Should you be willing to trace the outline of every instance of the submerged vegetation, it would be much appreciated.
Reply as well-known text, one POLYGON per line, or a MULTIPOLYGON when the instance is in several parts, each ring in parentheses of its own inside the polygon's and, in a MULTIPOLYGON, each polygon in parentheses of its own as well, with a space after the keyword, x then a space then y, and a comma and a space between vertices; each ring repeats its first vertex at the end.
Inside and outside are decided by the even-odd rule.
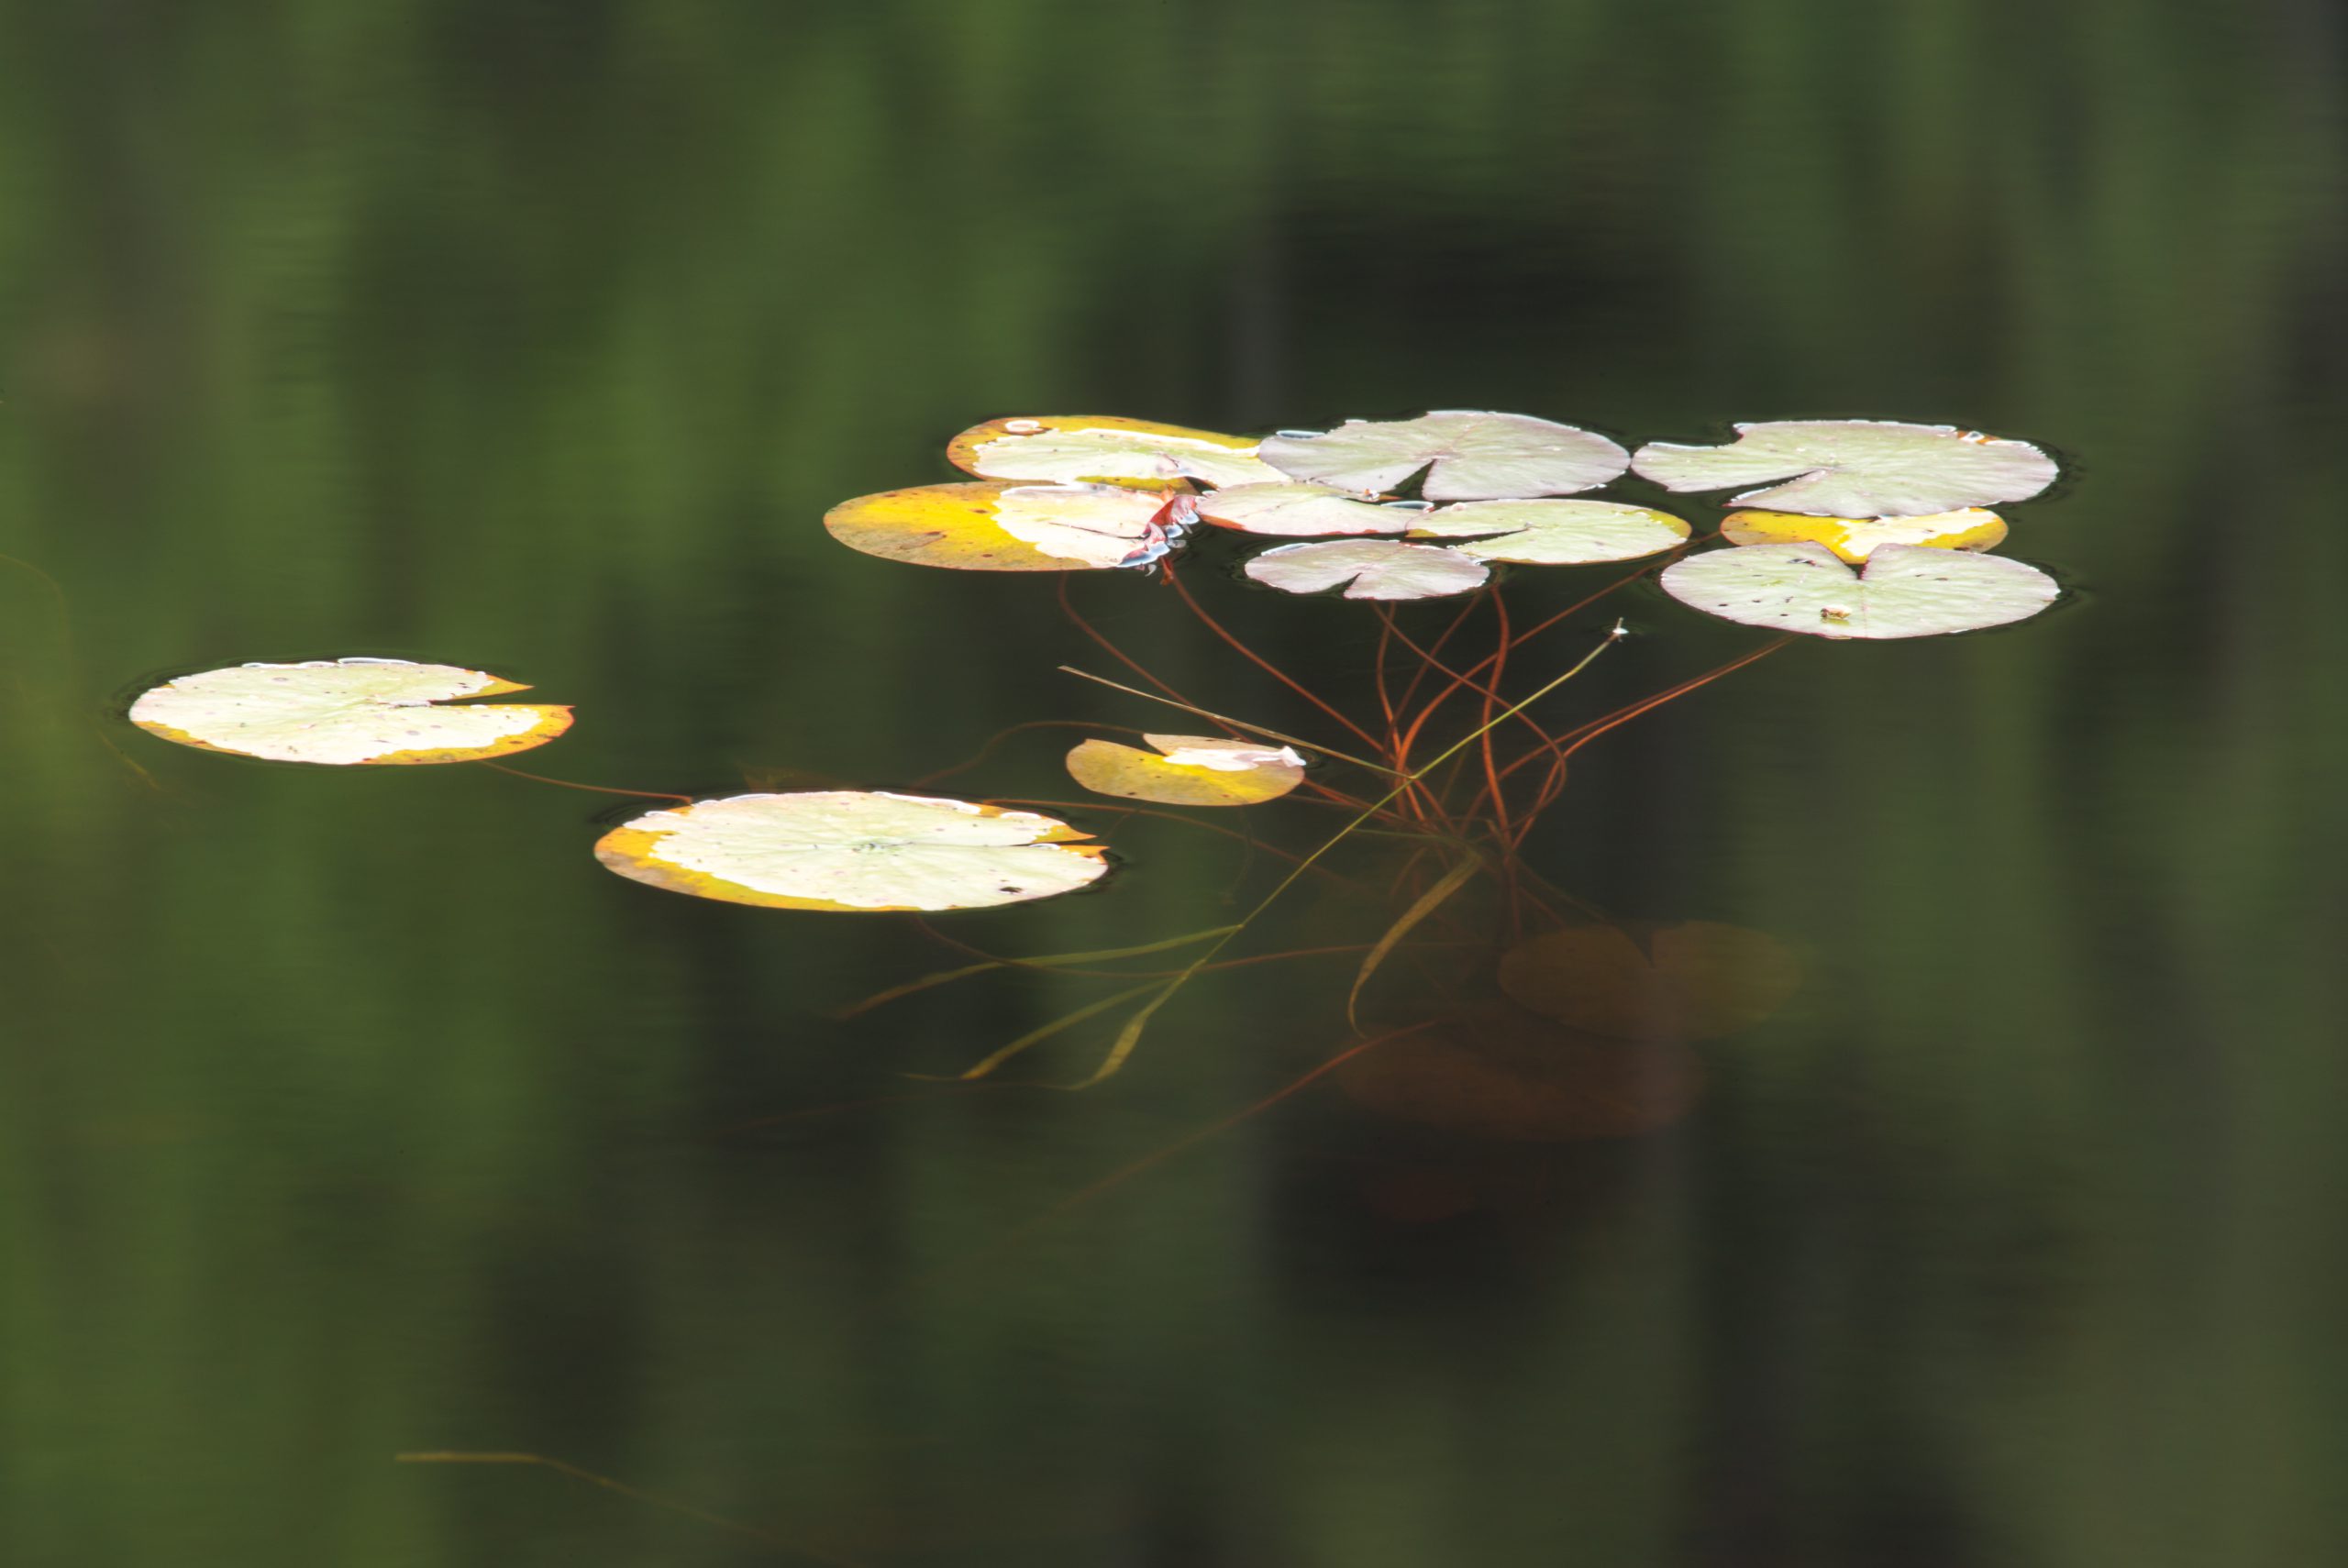
MULTIPOLYGON (((1573 754, 1614 729, 1807 636, 1833 640, 1904 638, 1990 628, 2036 615, 2060 591, 2038 568, 1986 553, 2008 534, 1990 506, 2029 499, 2054 480, 2055 464, 2034 445, 1935 425, 1855 420, 1744 424, 1727 446, 1652 443, 1632 453, 1602 435, 1523 414, 1450 411, 1257 439, 1102 415, 989 420, 954 438, 947 456, 976 480, 900 489, 841 502, 824 520, 836 539, 870 556, 950 569, 1058 573, 1067 617, 1147 688, 1069 672, 1213 724, 1222 734, 1139 733, 1147 749, 1088 738, 1066 757, 1074 782, 1108 800, 1224 811, 1291 798, 1347 814, 1337 831, 1293 852, 1244 834, 1288 867, 1239 920, 1122 949, 966 964, 890 989, 850 1012, 1005 966, 1102 975, 1136 982, 1006 1043, 959 1075, 973 1079, 1080 1024, 1123 1011, 1104 1055, 1079 1088, 1118 1071, 1159 1010, 1198 976, 1234 965, 1358 954, 1344 1011, 1360 1042, 1322 1069, 1390 1039, 1412 1041, 1382 1068, 1348 1070, 1358 1099, 1390 1107, 1432 1074, 1451 1087, 1419 1097, 1447 1125, 1486 1089, 1510 1100, 1502 1137, 1639 1131, 1700 1082, 1685 1045, 1755 1023, 1785 999, 1793 962, 1767 937, 1706 922, 1638 929, 1583 906, 1524 862, 1526 837, 1565 791, 1573 754), (1546 701, 1626 634, 1619 620, 1578 653, 1523 681, 1527 646, 1648 576, 1683 605, 1779 635, 1627 706, 1567 724, 1546 715, 1546 701), (1242 578, 1275 591, 1373 601, 1375 717, 1355 717, 1240 641, 1203 607, 1180 575, 1186 553, 1214 534, 1279 540, 1240 564, 1242 578), (1076 571, 1123 571, 1163 583, 1215 639, 1313 706, 1356 752, 1195 705, 1074 611, 1066 579, 1076 571), (1310 877, 1328 879, 1378 920, 1374 940, 1223 957, 1310 877), (1645 564, 1521 627, 1512 619, 1496 572, 1638 561, 1645 564), (1757 502, 1700 536, 1685 518, 1628 502, 1571 498, 1632 474, 1675 492, 1744 489, 1730 503, 1757 502), (1576 1083, 1608 1105, 1632 1082, 1669 1088, 1615 1116, 1526 1110, 1576 1083), (1424 640, 1401 622, 1397 602, 1468 595, 1463 607, 1424 640), (1124 971, 1094 966, 1184 951, 1179 967, 1124 971)), ((995 907, 1087 889, 1109 870, 1107 849, 1080 826, 1024 808, 1069 804, 826 789, 687 800, 622 823, 594 846, 613 872, 670 891, 771 908, 835 912, 928 912, 995 907)), ((524 689, 493 675, 443 666, 358 658, 207 671, 166 682, 139 697, 129 717, 164 739, 258 757, 332 765, 480 761, 560 735, 568 707, 457 702, 524 689)))

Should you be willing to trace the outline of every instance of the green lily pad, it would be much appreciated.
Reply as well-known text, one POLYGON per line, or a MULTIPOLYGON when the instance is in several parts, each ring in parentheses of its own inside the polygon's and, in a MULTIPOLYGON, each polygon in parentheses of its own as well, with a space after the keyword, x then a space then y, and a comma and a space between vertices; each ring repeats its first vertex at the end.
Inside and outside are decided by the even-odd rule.
POLYGON ((573 715, 566 705, 462 702, 463 699, 522 691, 529 688, 487 673, 447 665, 355 657, 287 664, 256 663, 183 675, 143 692, 127 710, 130 721, 157 736, 193 747, 266 759, 332 766, 431 764, 476 760, 541 745, 566 732, 573 715))
POLYGON ((1275 536, 1402 534, 1422 514, 1412 509, 1379 505, 1357 493, 1328 485, 1303 483, 1257 483, 1215 491, 1198 502, 1201 520, 1241 532, 1275 536))
POLYGON ((1966 632, 2023 620, 2043 611, 2060 595, 2055 580, 2041 570, 2008 558, 1906 545, 1876 547, 1863 570, 1854 570, 1823 544, 1800 544, 1726 548, 1689 557, 1665 569, 1658 580, 1667 593, 1694 608, 1737 623, 1830 638, 1889 639, 1966 632))
POLYGON ((1414 419, 1386 422, 1348 421, 1334 431, 1311 436, 1278 436, 1265 439, 1257 453, 1267 463, 1294 478, 1363 492, 1383 492, 1426 469, 1420 493, 1434 502, 1562 495, 1598 488, 1623 475, 1629 455, 1611 439, 1589 431, 1525 415, 1474 411, 1438 411, 1414 419))
POLYGON ((1090 884, 1107 872, 1105 851, 1073 826, 1049 816, 947 798, 911 796, 881 791, 825 790, 715 798, 640 815, 609 833, 594 847, 599 861, 619 875, 665 889, 713 900, 776 908, 834 911, 940 911, 991 907, 1058 895, 1090 884))
POLYGON ((1642 447, 1632 462, 1637 474, 1675 491, 1702 491, 1782 480, 1732 497, 1733 502, 1782 511, 1847 518, 1905 517, 2024 500, 2042 492, 2058 475, 2055 462, 2036 446, 1948 426, 1866 420, 1740 423, 1735 443, 1711 447, 1656 442, 1642 447))
POLYGON ((1457 541, 1450 547, 1479 559, 1537 565, 1567 565, 1635 559, 1684 545, 1691 532, 1686 521, 1656 511, 1600 501, 1541 499, 1474 502, 1445 506, 1420 515, 1409 536, 1457 541))
POLYGON ((1481 562, 1451 548, 1381 539, 1357 539, 1299 544, 1275 547, 1250 559, 1243 569, 1254 580, 1292 593, 1315 593, 1344 585, 1346 598, 1395 601, 1439 597, 1471 591, 1487 581, 1490 569, 1481 562))

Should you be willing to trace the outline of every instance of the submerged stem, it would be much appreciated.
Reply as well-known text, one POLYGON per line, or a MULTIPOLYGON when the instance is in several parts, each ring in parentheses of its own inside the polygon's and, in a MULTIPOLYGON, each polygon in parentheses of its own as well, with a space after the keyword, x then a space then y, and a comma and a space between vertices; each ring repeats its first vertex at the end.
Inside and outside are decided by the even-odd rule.
MULTIPOLYGON (((1582 671, 1617 638, 1611 633, 1578 661, 1528 696, 1469 733, 1420 768, 1404 777, 1401 783, 1306 856, 1246 915, 1182 971, 1156 988, 1156 994, 1128 1019, 1100 1066, 1090 1077, 1069 1088, 1087 1088, 1115 1073, 1133 1052, 1152 1016, 1228 944, 1272 905, 1325 854, 1412 787, 1424 775, 1480 740, 1490 730, 1524 710, 1582 671)), ((1098 1006, 1085 1010, 1085 1016, 1101 1010, 1098 1006)))

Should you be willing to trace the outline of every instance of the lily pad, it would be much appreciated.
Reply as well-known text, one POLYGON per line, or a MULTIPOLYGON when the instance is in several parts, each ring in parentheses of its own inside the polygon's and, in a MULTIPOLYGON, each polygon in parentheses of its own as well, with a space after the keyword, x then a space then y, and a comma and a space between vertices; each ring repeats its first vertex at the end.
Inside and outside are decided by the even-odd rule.
POLYGON ((1970 631, 2023 620, 2043 611, 2059 596, 2059 586, 2044 571, 2006 558, 1904 545, 1882 545, 1872 551, 1863 571, 1855 571, 1822 544, 1803 543, 1785 546, 1754 546, 1711 551, 1681 559, 1659 575, 1662 588, 1687 605, 1734 622, 1829 638, 1890 639, 1970 631))
POLYGON ((1474 411, 1437 411, 1414 419, 1386 422, 1348 421, 1334 431, 1312 436, 1277 436, 1262 442, 1262 459, 1293 478, 1365 492, 1388 491, 1424 469, 1421 493, 1430 501, 1479 500, 1567 494, 1597 488, 1623 475, 1629 456, 1615 441, 1586 430, 1525 415, 1474 411))
POLYGON ((1213 492, 1198 503, 1202 521, 1239 531, 1262 536, 1292 536, 1401 534, 1425 514, 1413 509, 1384 506, 1334 486, 1301 483, 1265 483, 1238 486, 1213 492))
POLYGON ((1725 447, 1650 443, 1632 461, 1637 474, 1675 491, 1703 491, 1781 480, 1732 498, 1778 511, 1855 518, 1922 515, 2028 499, 2044 490, 2058 475, 2055 462, 2035 445, 1942 425, 1861 420, 1765 422, 1736 425, 1738 440, 1725 447))
POLYGON ((1689 540, 1690 526, 1677 516, 1644 508, 1598 501, 1545 499, 1472 502, 1445 506, 1420 515, 1410 537, 1452 539, 1452 547, 1479 559, 1535 565, 1569 565, 1635 559, 1677 547, 1689 540))
POLYGON ((1493 1000, 1361 1054, 1338 1070, 1339 1086, 1358 1103, 1383 1115, 1463 1137, 1542 1143, 1639 1135, 1666 1126, 1684 1116, 1702 1092, 1706 1077, 1700 1059, 1677 1042, 1626 1043, 1567 1028, 1506 1002, 1493 1000))
POLYGON ((1864 563, 1875 549, 1888 543, 1942 549, 1989 550, 2007 538, 2008 528, 1998 513, 1977 507, 1911 517, 1843 518, 1765 511, 1738 511, 1722 519, 1722 537, 1737 546, 1809 542, 1823 545, 1846 563, 1864 563))
POLYGON ((1177 545, 1193 517, 1194 498, 1186 490, 1171 495, 1113 485, 1035 485, 996 480, 913 487, 856 498, 831 508, 823 522, 837 540, 869 555, 928 566, 968 570, 1074 570, 1146 567, 1177 545))
POLYGON ((1778 1010, 1799 987, 1801 965, 1793 949, 1761 932, 1713 922, 1693 921, 1668 924, 1581 925, 1553 931, 1523 943, 1502 957, 1497 977, 1503 991, 1523 1007, 1577 1030, 1621 1040, 1688 1042, 1714 1038, 1750 1027, 1778 1010))
POLYGON ((334 766, 430 764, 470 761, 537 747, 562 734, 573 723, 570 707, 552 704, 448 704, 460 699, 527 690, 527 687, 480 671, 447 665, 357 657, 288 664, 254 663, 178 677, 140 695, 128 708, 129 720, 153 734, 182 745, 253 757, 334 766))
POLYGON ((834 911, 946 911, 1005 905, 1073 891, 1106 872, 1105 850, 1069 824, 1042 814, 948 799, 869 791, 828 790, 728 796, 644 814, 606 834, 594 847, 599 861, 619 875, 674 892, 764 907, 834 911))
POLYGON ((962 432, 947 446, 947 459, 965 471, 988 478, 1069 482, 1105 482, 1170 488, 1192 481, 1214 487, 1280 481, 1286 477, 1258 458, 1257 439, 1115 416, 1025 416, 993 420, 962 432))
POLYGON ((1397 601, 1445 596, 1478 589, 1489 579, 1489 569, 1481 562, 1451 548, 1380 539, 1358 539, 1298 544, 1274 547, 1250 559, 1244 569, 1248 578, 1291 593, 1313 593, 1344 585, 1346 598, 1397 601))
POLYGON ((1067 769, 1080 785, 1098 794, 1187 806, 1243 806, 1278 798, 1296 789, 1304 778, 1304 759, 1291 748, 1223 737, 1147 734, 1143 738, 1160 755, 1099 739, 1084 741, 1068 754, 1067 769))

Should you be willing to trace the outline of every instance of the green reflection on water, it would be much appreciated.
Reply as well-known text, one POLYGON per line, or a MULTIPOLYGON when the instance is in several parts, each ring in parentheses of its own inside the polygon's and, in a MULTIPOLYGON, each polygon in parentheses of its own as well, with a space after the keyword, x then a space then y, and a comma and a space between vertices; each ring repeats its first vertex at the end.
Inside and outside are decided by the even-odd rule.
MULTIPOLYGON (((537 1449, 838 1550, 902 1561, 1341 1562, 2315 1562, 2342 1547, 2339 1100, 2335 683, 2341 235, 2337 43, 2303 7, 1456 5, 1276 6, 17 7, 0 49, 0 547, 53 574, 73 614, 70 657, 38 581, 0 572, 8 1032, 0 1097, 0 1548, 36 1564, 732 1562, 743 1543, 542 1474, 395 1469, 402 1448, 537 1449), (2045 436, 2085 476, 2073 498, 2027 509, 2008 553, 2065 564, 2092 602, 2017 635, 1908 648, 1805 650, 1593 751, 1542 850, 1574 886, 1631 912, 1738 920, 1823 953, 1806 1007, 1715 1066, 1712 1101, 1678 1134, 1474 1178, 1512 1196, 1440 1225, 1381 1221, 1361 1193, 1434 1157, 1305 1100, 974 1271, 946 1266, 1099 1173, 1254 1098, 1324 1047, 1253 1023, 1270 994, 1202 992, 1116 1091, 1072 1104, 976 1096, 713 1137, 753 1117, 880 1095, 1069 1005, 1047 988, 1000 989, 916 1025, 845 1032, 812 1016, 928 958, 903 932, 679 906, 602 874, 578 803, 492 774, 333 778, 166 752, 91 716, 154 672, 258 657, 403 652, 508 671, 583 714, 557 772, 650 789, 725 787, 762 767, 906 779, 1036 712, 1111 712, 1033 677, 1072 651, 1030 586, 892 569, 831 547, 814 522, 830 501, 909 480, 949 433, 989 414, 1115 409, 1216 427, 1494 405, 1684 440, 1730 418, 1874 413, 2045 436)), ((1111 898, 1002 916, 986 938, 1036 952, 1145 940, 1215 904, 1230 867, 1162 858, 1111 898)), ((1096 597, 1119 631, 1186 690, 1311 733, 1155 599, 1096 597)), ((1357 607, 1237 604, 1252 635, 1341 676, 1357 607)), ((1593 706, 1717 651, 1664 618, 1593 706)), ((1050 750, 985 781, 1005 793, 1051 778, 1050 750)))

